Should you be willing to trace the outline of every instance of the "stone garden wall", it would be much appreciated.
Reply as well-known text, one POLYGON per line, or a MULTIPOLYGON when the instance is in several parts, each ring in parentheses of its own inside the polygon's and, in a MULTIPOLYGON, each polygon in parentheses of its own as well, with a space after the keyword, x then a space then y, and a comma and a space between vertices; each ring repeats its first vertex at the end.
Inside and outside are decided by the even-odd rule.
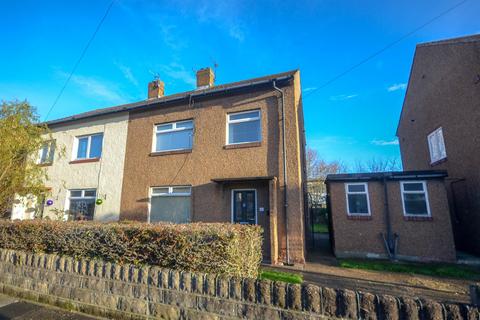
POLYGON ((11 250, 0 249, 0 292, 22 298, 108 318, 131 319, 148 319, 152 318, 175 319, 236 319, 240 318, 263 319, 333 319, 337 318, 358 319, 461 319, 479 320, 479 310, 470 306, 457 304, 442 304, 432 301, 418 300, 318 287, 313 285, 292 285, 264 280, 218 276, 164 269, 156 267, 138 267, 131 265, 121 265, 94 260, 76 259, 50 254, 34 254, 11 250))

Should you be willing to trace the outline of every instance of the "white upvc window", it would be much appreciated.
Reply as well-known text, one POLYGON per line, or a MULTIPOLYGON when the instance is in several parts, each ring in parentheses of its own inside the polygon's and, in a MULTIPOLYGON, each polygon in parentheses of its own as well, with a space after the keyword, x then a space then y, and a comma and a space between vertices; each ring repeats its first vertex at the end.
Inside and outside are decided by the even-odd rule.
POLYGON ((148 221, 151 223, 160 222, 187 223, 191 221, 191 186, 166 186, 162 187, 152 187, 150 190, 150 197, 148 221))
POLYGON ((193 120, 182 121, 159 124, 155 125, 154 144, 153 142, 152 152, 174 151, 179 150, 187 150, 192 149, 193 141, 193 120))
POLYGON ((80 136, 75 137, 74 147, 73 154, 73 160, 94 159, 101 158, 102 153, 103 141, 103 133, 98 133, 96 134, 80 136))
POLYGON ((444 159, 447 157, 442 128, 440 127, 428 135, 428 143, 430 155, 431 163, 432 164, 444 159))
POLYGON ((93 220, 95 209, 96 198, 97 194, 96 189, 73 189, 69 191, 69 196, 67 200, 67 205, 68 211, 74 220, 93 220))
POLYGON ((368 216, 371 214, 370 207, 368 189, 368 183, 346 183, 345 186, 346 193, 347 211, 348 215, 355 215, 368 216))
POLYGON ((431 215, 428 197, 427 186, 426 181, 400 181, 403 208, 403 212, 405 216, 431 217, 431 215))
POLYGON ((54 139, 49 141, 45 141, 39 151, 37 162, 37 164, 49 164, 53 163, 55 148, 55 143, 54 139))
POLYGON ((261 142, 261 114, 260 110, 255 110, 251 111, 247 111, 227 114, 227 133, 226 142, 228 145, 255 142, 261 142))

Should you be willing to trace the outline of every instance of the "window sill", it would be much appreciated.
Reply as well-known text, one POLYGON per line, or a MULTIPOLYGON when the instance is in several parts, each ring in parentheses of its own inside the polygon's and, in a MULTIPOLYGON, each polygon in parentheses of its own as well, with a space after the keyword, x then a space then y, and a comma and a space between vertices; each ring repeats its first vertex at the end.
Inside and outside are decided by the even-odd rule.
POLYGON ((70 161, 69 164, 74 164, 85 163, 89 163, 96 162, 100 161, 100 158, 93 158, 89 159, 81 159, 70 161))
POLYGON ((178 154, 191 153, 192 151, 192 149, 183 149, 182 150, 160 151, 162 152, 152 152, 148 155, 152 157, 159 156, 169 155, 178 154))
POLYGON ((261 146, 261 142, 248 142, 250 143, 246 143, 232 144, 224 145, 223 149, 231 149, 244 148, 257 147, 261 146))
POLYGON ((352 220, 364 220, 369 221, 367 220, 372 220, 372 216, 370 215, 347 215, 347 219, 352 220))
POLYGON ((407 221, 433 221, 433 218, 431 217, 415 216, 404 216, 404 220, 407 221))
POLYGON ((447 157, 444 158, 431 163, 430 164, 431 167, 435 166, 447 161, 447 157))
POLYGON ((39 167, 45 167, 52 166, 53 164, 53 162, 50 162, 46 163, 40 163, 36 165, 39 167))

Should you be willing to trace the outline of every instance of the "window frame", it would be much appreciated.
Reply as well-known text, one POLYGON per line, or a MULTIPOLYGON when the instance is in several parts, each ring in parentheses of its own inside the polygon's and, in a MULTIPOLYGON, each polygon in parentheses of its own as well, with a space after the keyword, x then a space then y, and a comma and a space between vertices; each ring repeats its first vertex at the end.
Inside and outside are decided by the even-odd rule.
POLYGON ((346 206, 347 216, 353 216, 370 217, 371 215, 371 211, 369 195, 368 186, 368 182, 349 182, 345 183, 346 206), (351 213, 350 211, 349 200, 348 196, 351 194, 366 194, 367 204, 367 208, 368 212, 366 213, 351 213), (365 191, 361 192, 350 192, 348 189, 349 185, 350 187, 352 185, 362 185, 365 187, 365 191))
POLYGON ((52 140, 46 140, 42 145, 42 146, 38 152, 37 157, 37 161, 35 162, 39 165, 44 165, 53 164, 55 155, 56 144, 56 140, 54 139, 50 139, 52 140), (42 155, 44 148, 45 145, 48 145, 47 158, 46 156, 47 161, 42 162, 42 155))
POLYGON ((98 132, 100 133, 87 134, 85 135, 75 136, 74 145, 73 143, 72 161, 82 160, 101 159, 103 154, 104 138, 104 132, 98 132), (102 137, 101 152, 100 157, 90 157, 91 145, 92 137, 97 136, 98 136, 101 135, 102 137), (79 140, 83 138, 88 138, 87 144, 86 157, 84 158, 78 158, 78 154, 79 140))
POLYGON ((438 127, 438 128, 434 130, 429 134, 427 136, 427 142, 429 151, 430 159, 430 164, 432 165, 437 163, 447 158, 447 154, 446 150, 445 141, 443 133, 443 129, 442 127, 438 127), (433 159, 433 142, 432 144, 434 137, 439 134, 440 134, 441 139, 443 148, 440 153, 440 158, 436 159, 433 159))
MULTIPOLYGON (((95 199, 95 201, 98 197, 98 192, 97 188, 75 188, 71 189, 67 189, 67 195, 65 203, 65 208, 64 213, 65 211, 64 220, 68 220, 68 216, 70 213, 70 205, 71 199, 95 199), (79 197, 72 197, 71 195, 72 191, 81 191, 82 195, 79 197), (85 196, 85 191, 92 191, 94 190, 95 191, 95 195, 94 197, 90 196, 85 196)), ((95 203, 94 210, 92 217, 92 221, 94 220, 96 212, 96 208, 97 206, 95 203)))
POLYGON ((193 119, 185 119, 187 120, 182 120, 162 123, 158 123, 154 124, 153 133, 153 140, 151 152, 154 153, 158 153, 176 151, 188 150, 192 150, 193 148, 195 124, 193 119), (187 130, 192 130, 191 139, 191 143, 190 148, 182 148, 163 150, 156 150, 157 142, 157 134, 159 133, 161 134, 166 133, 186 131, 187 130), (177 128, 177 125, 186 122, 192 122, 192 128, 177 128), (172 123, 172 129, 160 130, 159 132, 158 127, 163 125, 167 125, 172 123))
POLYGON ((427 184, 425 180, 417 181, 419 180, 408 180, 406 181, 400 181, 400 190, 402 202, 403 213, 404 217, 410 217, 427 218, 431 218, 431 212, 428 193, 427 184), (410 194, 419 194, 421 193, 425 195, 425 199, 427 210, 428 215, 420 214, 414 214, 408 213, 406 212, 404 195, 405 193, 410 194), (405 191, 404 188, 404 184, 408 184, 410 183, 421 183, 423 187, 423 191, 405 191))
POLYGON ((244 144, 261 142, 262 140, 262 114, 261 109, 255 109, 251 110, 248 110, 244 111, 227 113, 226 122, 226 145, 239 145, 244 144), (259 135, 258 139, 253 141, 241 142, 231 143, 229 142, 230 134, 230 124, 249 122, 257 121, 258 120, 259 122, 259 135), (253 118, 233 120, 229 120, 232 115, 236 115, 248 113, 252 113, 250 112, 257 112, 258 116, 253 118))
POLYGON ((149 194, 148 203, 148 212, 147 223, 151 223, 151 218, 152 198, 155 197, 177 197, 184 196, 182 197, 189 196, 190 198, 190 223, 192 216, 193 210, 192 187, 191 185, 175 185, 173 186, 158 186, 150 187, 149 189, 148 196, 149 194), (154 189, 159 189, 162 188, 168 188, 168 193, 154 194, 154 189), (173 190, 175 188, 188 188, 191 190, 188 192, 174 193, 173 190))

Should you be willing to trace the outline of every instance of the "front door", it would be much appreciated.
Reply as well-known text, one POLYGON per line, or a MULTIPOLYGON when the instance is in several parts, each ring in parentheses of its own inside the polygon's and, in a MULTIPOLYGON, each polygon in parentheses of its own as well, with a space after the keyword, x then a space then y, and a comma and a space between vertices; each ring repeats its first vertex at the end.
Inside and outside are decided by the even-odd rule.
POLYGON ((250 224, 256 224, 256 190, 232 190, 232 217, 233 223, 250 224))

